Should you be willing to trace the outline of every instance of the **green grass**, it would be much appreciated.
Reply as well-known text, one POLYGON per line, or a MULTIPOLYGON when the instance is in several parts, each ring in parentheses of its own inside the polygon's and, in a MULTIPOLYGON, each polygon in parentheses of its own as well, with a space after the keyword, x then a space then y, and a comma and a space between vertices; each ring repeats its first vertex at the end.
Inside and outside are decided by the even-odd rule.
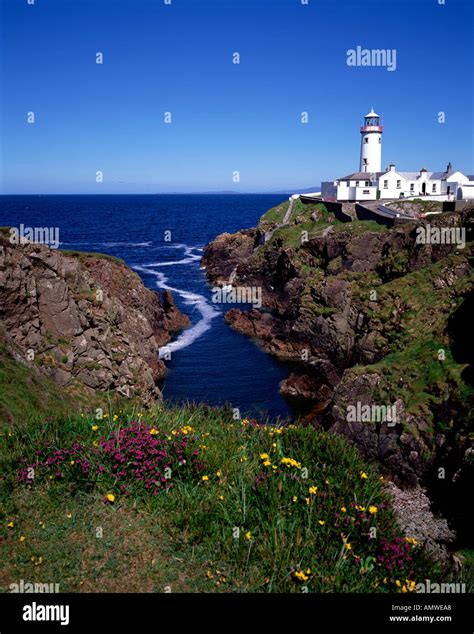
POLYGON ((397 387, 397 397, 402 399, 407 412, 424 416, 427 420, 431 420, 433 409, 448 400, 456 385, 460 391, 459 397, 467 402, 467 398, 472 398, 473 390, 463 382, 461 374, 467 365, 455 363, 449 349, 444 351, 444 360, 439 360, 438 351, 444 347, 442 343, 428 338, 415 342, 410 347, 395 351, 386 356, 381 362, 370 366, 370 370, 382 374, 383 379, 379 386, 380 393, 378 398, 383 399, 388 392, 387 388, 397 387))
POLYGON ((103 259, 118 263, 124 264, 123 260, 117 257, 110 255, 101 253, 93 252, 85 252, 74 250, 68 250, 60 249, 61 253, 66 256, 79 258, 81 260, 86 260, 90 258, 96 258, 103 259))
POLYGON ((272 208, 269 210, 260 218, 259 225, 265 224, 263 225, 277 224, 282 223, 286 212, 288 209, 289 201, 287 200, 272 208))
POLYGON ((455 394, 465 403, 472 397, 473 391, 464 381, 461 375, 466 366, 455 361, 450 351, 451 344, 446 329, 449 318, 456 310, 472 284, 472 274, 460 276, 449 286, 436 286, 435 281, 462 264, 464 256, 454 254, 430 266, 378 285, 369 277, 360 284, 356 282, 353 288, 354 295, 358 296, 359 306, 369 320, 369 329, 378 333, 379 350, 387 352, 379 362, 369 366, 358 366, 352 370, 357 373, 374 372, 383 376, 379 388, 379 399, 396 387, 397 394, 403 401, 408 412, 424 416, 426 420, 435 422, 432 411, 455 394), (369 294, 374 288, 378 292, 376 301, 369 301, 369 294))
POLYGON ((307 427, 291 426, 285 429, 233 420, 230 411, 191 406, 171 409, 156 409, 146 414, 109 412, 98 422, 87 414, 51 419, 46 426, 42 418, 19 421, 9 426, 1 436, 4 480, 2 503, 4 517, 1 533, 7 545, 2 554, 2 590, 20 579, 59 583, 61 591, 163 591, 167 585, 174 591, 212 591, 301 592, 304 585, 309 592, 350 592, 397 591, 396 580, 440 577, 418 547, 409 547, 414 558, 413 573, 401 570, 390 577, 375 559, 383 540, 393 541, 399 533, 387 503, 379 473, 361 459, 356 450, 339 437, 307 427), (172 438, 183 436, 182 427, 189 424, 194 430, 186 432, 199 447, 201 465, 199 473, 188 472, 171 480, 172 488, 151 496, 142 488, 132 486, 126 495, 107 478, 78 478, 75 466, 67 464, 62 478, 40 470, 30 485, 17 483, 16 474, 23 458, 34 462, 36 451, 49 443, 56 448, 68 448, 75 442, 83 443, 85 455, 92 462, 99 459, 94 444, 102 437, 115 437, 116 431, 136 419, 172 438), (104 504, 104 496, 112 491, 116 497, 113 504, 104 504), (281 463, 283 457, 296 461, 291 467, 281 463), (376 538, 369 539, 369 527, 376 528, 376 538), (266 453, 271 464, 264 466, 266 453))
POLYGON ((71 404, 70 400, 56 384, 30 367, 17 362, 8 349, 5 341, 0 332, 0 422, 25 419, 34 414, 42 413, 46 416, 51 411, 66 413, 71 404))

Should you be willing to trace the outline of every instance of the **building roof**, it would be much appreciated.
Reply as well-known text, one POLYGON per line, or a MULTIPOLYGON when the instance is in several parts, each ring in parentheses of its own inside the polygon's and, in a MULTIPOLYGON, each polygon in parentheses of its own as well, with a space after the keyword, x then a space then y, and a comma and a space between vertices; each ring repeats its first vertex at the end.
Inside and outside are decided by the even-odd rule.
MULTIPOLYGON (((340 177, 335 180, 371 180, 374 174, 374 173, 362 172, 357 172, 341 177, 340 177)), ((374 175, 378 178, 382 173, 383 172, 378 172, 374 175)))
POLYGON ((378 114, 374 112, 373 108, 371 108, 371 110, 366 116, 365 114, 365 118, 370 117, 379 117, 379 115, 378 114))
MULTIPOLYGON (((399 171, 395 169, 395 171, 391 172, 391 170, 373 173, 363 172, 357 172, 335 179, 338 181, 367 180, 371 181, 373 180, 377 180, 381 177, 391 173, 396 173, 396 174, 409 181, 415 181, 420 179, 420 172, 411 172, 399 171)), ((454 171, 446 172, 430 172, 426 171, 427 180, 431 181, 436 180, 445 180, 454 173, 454 171)), ((467 175, 468 180, 474 182, 474 175, 467 175)))

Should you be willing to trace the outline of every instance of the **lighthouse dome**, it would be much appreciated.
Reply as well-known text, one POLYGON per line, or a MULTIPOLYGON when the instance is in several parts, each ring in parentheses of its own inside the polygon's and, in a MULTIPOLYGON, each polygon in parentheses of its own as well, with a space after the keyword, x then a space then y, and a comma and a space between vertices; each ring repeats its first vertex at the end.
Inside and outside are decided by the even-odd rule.
POLYGON ((379 117, 379 115, 378 114, 374 112, 373 107, 369 113, 365 115, 365 118, 372 117, 379 117))

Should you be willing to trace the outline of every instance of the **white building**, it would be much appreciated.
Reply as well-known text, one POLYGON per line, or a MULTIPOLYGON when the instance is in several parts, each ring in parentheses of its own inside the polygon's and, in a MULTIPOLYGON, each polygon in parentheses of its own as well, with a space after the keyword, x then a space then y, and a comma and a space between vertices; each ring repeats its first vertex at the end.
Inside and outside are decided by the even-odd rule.
POLYGON ((466 176, 462 172, 453 170, 451 163, 447 165, 446 172, 430 172, 424 167, 418 172, 405 172, 397 170, 395 164, 390 164, 386 171, 381 171, 381 154, 383 127, 380 121, 380 116, 372 110, 364 118, 364 125, 360 128, 361 136, 360 164, 359 171, 340 178, 335 181, 323 182, 321 192, 322 197, 328 200, 348 201, 424 197, 436 200, 448 200, 474 198, 474 176, 466 176))

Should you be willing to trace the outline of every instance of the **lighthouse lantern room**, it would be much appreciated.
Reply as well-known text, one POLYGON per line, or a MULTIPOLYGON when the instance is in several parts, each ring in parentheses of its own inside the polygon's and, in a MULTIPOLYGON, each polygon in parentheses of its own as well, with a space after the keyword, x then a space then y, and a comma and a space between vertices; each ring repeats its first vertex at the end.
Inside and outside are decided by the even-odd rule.
POLYGON ((376 173, 381 171, 381 144, 383 127, 380 123, 380 116, 372 110, 364 118, 364 125, 360 128, 361 137, 360 172, 376 173))

